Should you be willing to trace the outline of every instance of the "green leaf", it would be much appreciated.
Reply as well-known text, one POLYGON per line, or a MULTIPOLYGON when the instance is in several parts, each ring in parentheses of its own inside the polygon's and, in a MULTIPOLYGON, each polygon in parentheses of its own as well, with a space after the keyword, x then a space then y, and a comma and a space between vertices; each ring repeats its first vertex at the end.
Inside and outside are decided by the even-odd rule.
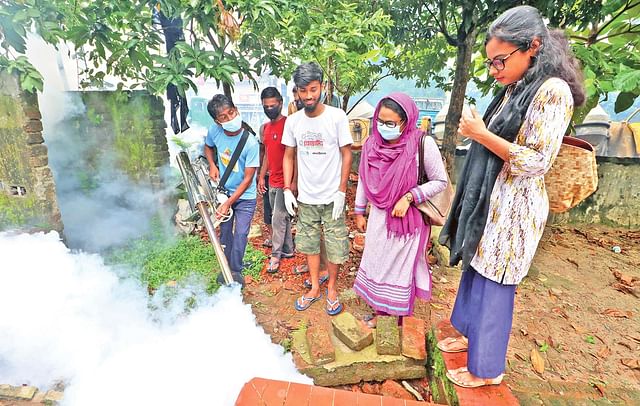
POLYGON ((628 109, 633 105, 635 101, 639 94, 635 94, 627 92, 621 92, 617 97, 615 102, 615 106, 614 110, 616 114, 624 111, 628 109))

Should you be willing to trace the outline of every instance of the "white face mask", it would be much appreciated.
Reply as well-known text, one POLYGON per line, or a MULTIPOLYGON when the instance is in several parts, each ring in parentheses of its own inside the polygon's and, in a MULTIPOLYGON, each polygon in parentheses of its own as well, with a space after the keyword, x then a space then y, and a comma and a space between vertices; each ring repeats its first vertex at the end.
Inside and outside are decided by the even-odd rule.
POLYGON ((382 138, 388 141, 394 140, 400 137, 401 133, 400 128, 400 126, 396 126, 395 128, 389 128, 382 123, 377 123, 377 128, 382 138))
POLYGON ((242 125, 242 119, 240 114, 238 113, 235 118, 227 122, 221 123, 222 128, 227 131, 230 132, 234 132, 239 131, 242 125))

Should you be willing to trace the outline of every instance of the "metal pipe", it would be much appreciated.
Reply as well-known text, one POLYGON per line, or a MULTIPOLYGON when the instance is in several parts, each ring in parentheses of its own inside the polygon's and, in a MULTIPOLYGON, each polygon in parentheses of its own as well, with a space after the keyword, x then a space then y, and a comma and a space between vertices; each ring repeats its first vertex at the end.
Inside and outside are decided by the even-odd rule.
POLYGON ((218 236, 215 230, 215 226, 209 214, 209 206, 207 202, 202 202, 196 205, 203 220, 206 229, 215 252, 224 280, 227 285, 234 281, 232 276, 230 267, 218 236))
POLYGON ((182 151, 177 155, 177 162, 183 178, 185 187, 191 208, 198 211, 203 221, 216 255, 224 279, 227 284, 233 283, 233 279, 228 262, 218 236, 215 230, 216 224, 211 220, 210 208, 212 204, 207 198, 198 181, 186 152, 182 151))

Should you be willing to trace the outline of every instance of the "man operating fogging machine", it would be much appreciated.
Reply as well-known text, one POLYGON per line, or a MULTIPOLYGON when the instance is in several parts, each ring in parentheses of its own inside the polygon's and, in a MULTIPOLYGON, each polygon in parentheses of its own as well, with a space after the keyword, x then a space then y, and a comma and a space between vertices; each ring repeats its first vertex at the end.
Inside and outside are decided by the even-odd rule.
MULTIPOLYGON (((220 238, 234 280, 244 286, 244 279, 242 275, 244 254, 246 249, 251 222, 256 206, 256 170, 260 166, 259 155, 259 145, 256 139, 244 129, 241 115, 232 101, 222 94, 217 94, 209 102, 207 108, 215 123, 209 128, 205 143, 204 152, 210 167, 209 176, 218 183, 218 188, 223 188, 228 192, 229 198, 218 206, 216 212, 216 217, 221 218, 227 215, 232 208, 232 214, 230 220, 220 223, 220 238)), ((224 283, 224 279, 221 273, 218 277, 218 283, 224 283)))

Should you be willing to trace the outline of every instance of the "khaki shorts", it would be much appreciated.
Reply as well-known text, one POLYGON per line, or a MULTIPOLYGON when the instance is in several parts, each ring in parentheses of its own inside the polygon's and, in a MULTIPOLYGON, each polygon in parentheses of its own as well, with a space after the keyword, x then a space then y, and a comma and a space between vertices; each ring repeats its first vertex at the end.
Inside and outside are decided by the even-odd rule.
POLYGON ((310 205, 299 202, 298 215, 297 230, 295 238, 296 247, 298 251, 307 255, 320 255, 321 233, 323 229, 328 262, 335 264, 341 264, 347 261, 349 253, 349 249, 348 232, 345 221, 344 211, 338 220, 332 220, 333 203, 317 205, 310 205))

